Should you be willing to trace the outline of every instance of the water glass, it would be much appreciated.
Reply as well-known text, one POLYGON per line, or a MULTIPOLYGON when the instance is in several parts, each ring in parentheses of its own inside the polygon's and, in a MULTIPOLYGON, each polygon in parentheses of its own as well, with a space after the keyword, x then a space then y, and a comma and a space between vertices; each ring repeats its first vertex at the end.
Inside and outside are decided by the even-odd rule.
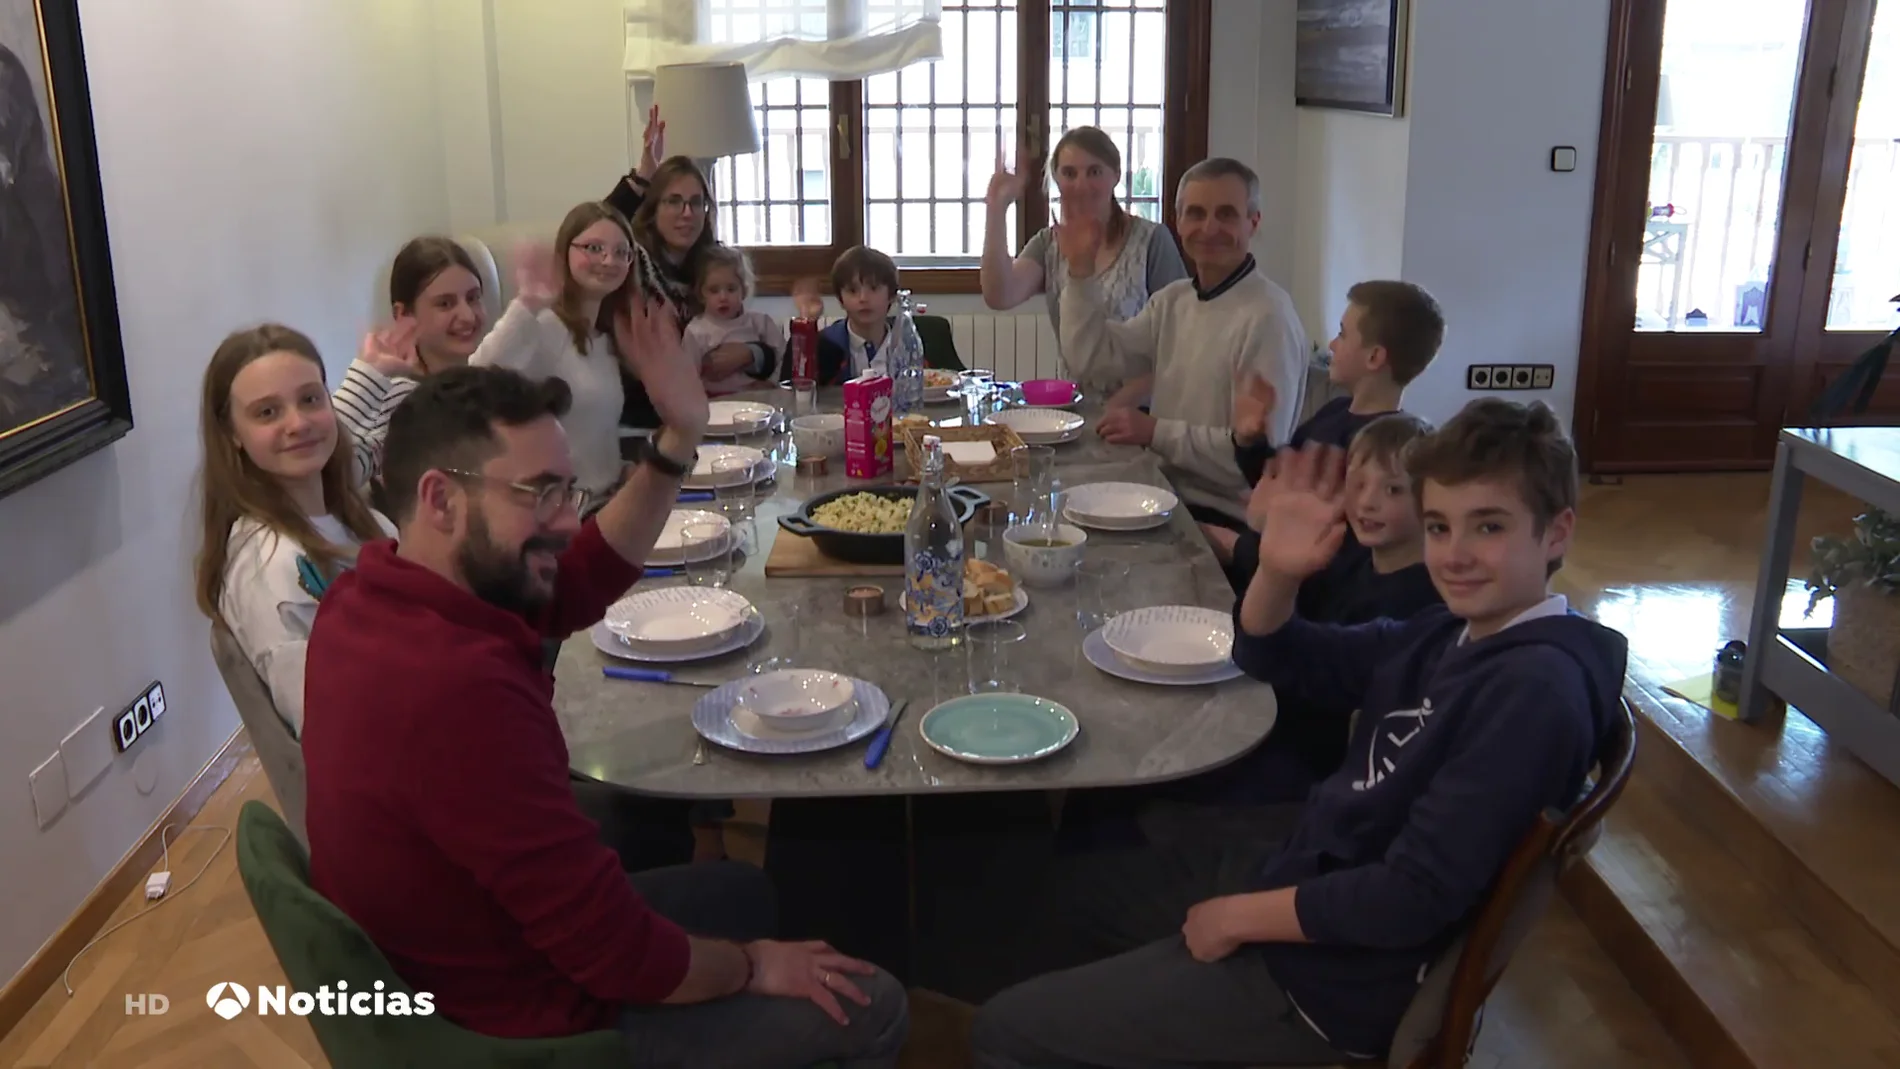
POLYGON ((718 548, 703 559, 695 560, 690 553, 684 567, 689 585, 724 589, 731 582, 734 544, 737 538, 736 528, 713 523, 695 523, 682 527, 682 544, 690 546, 704 544, 718 548))
POLYGON ((793 418, 817 413, 817 380, 806 378, 793 378, 791 382, 793 397, 793 418))
POLYGON ((1130 570, 1128 563, 1114 558, 1097 555, 1086 557, 1077 567, 1077 621, 1085 635, 1097 630, 1121 612, 1127 592, 1130 570))
POLYGON ((750 674, 761 675, 795 667, 809 667, 801 664, 803 609, 797 601, 788 601, 767 616, 767 643, 755 643, 749 655, 747 670, 750 674))
POLYGON ((966 426, 981 426, 991 410, 992 398, 995 387, 992 373, 985 371, 970 371, 962 374, 959 390, 964 408, 964 417, 966 426))
POLYGON ((1022 686, 1016 674, 1025 651, 1026 629, 1014 621, 988 621, 966 625, 964 634, 968 660, 968 689, 971 694, 1020 692, 1022 686))
POLYGON ((1013 501, 1016 522, 1052 524, 1059 522, 1053 511, 1053 497, 1056 451, 1053 446, 1032 445, 1014 448, 1011 453, 1014 468, 1013 501))
POLYGON ((728 519, 737 520, 749 517, 756 496, 754 463, 745 457, 722 457, 713 461, 712 474, 715 500, 728 519))

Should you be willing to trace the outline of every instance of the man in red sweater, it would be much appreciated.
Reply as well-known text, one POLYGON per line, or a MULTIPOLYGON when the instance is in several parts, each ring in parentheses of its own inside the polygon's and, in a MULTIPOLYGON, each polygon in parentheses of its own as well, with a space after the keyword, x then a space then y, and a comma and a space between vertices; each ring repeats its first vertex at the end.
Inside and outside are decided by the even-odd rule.
POLYGON ((583 523, 561 418, 571 397, 561 379, 536 382, 500 368, 463 367, 427 377, 391 418, 384 473, 399 542, 370 543, 324 596, 307 650, 305 751, 312 878, 316 889, 360 924, 411 986, 432 993, 439 1012, 474 1032, 503 1037, 547 1037, 618 1026, 628 1038, 630 1065, 802 1066, 829 1059, 865 1069, 894 1066, 908 1027, 904 992, 891 976, 819 943, 782 943, 763 938, 774 925, 770 886, 756 869, 727 862, 625 874, 571 794, 567 751, 553 708, 552 653, 569 634, 592 625, 634 582, 664 523, 709 417, 705 393, 662 310, 633 305, 617 317, 616 340, 665 421, 622 486, 594 517, 583 523))

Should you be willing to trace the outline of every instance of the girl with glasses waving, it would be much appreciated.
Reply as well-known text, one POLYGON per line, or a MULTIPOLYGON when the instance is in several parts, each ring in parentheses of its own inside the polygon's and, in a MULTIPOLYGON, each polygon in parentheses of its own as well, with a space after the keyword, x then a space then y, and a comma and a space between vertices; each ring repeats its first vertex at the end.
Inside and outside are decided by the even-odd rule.
MULTIPOLYGON (((704 310, 695 286, 708 250, 720 247, 715 235, 714 207, 705 176, 691 159, 682 156, 664 157, 665 124, 656 107, 650 109, 639 166, 618 181, 605 201, 629 217, 639 246, 653 259, 665 294, 679 311, 682 328, 704 310)), ((703 370, 709 383, 743 375, 762 383, 776 378, 783 346, 768 343, 732 341, 708 350, 703 370)), ((641 392, 630 389, 623 422, 627 426, 652 427, 655 422, 641 392)))

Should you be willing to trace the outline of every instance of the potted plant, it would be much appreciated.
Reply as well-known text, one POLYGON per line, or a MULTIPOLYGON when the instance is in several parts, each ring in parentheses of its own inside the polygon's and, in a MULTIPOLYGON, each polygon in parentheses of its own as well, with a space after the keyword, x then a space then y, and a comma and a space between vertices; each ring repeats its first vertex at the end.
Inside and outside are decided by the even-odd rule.
POLYGON ((1876 508, 1855 517, 1853 535, 1846 537, 1820 536, 1812 542, 1813 560, 1807 587, 1811 592, 1808 613, 1830 596, 1836 601, 1827 644, 1829 669, 1889 709, 1894 709, 1900 665, 1900 519, 1876 508))

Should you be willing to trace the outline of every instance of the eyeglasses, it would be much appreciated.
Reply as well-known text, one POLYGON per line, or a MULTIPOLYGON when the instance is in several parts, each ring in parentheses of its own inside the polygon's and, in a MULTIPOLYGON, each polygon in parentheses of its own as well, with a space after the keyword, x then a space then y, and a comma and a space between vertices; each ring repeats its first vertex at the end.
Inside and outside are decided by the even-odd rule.
POLYGON ((578 513, 586 501, 587 491, 570 480, 539 485, 516 482, 485 474, 456 469, 443 469, 445 473, 463 479, 494 483, 528 496, 533 499, 533 513, 537 521, 544 523, 558 515, 565 506, 578 513))
POLYGON ((660 199, 660 205, 669 211, 677 213, 689 208, 698 213, 705 213, 710 207, 712 202, 706 195, 696 195, 689 197, 677 194, 671 194, 660 199))
POLYGON ((570 243, 571 248, 577 249, 598 260, 611 256, 612 261, 618 263, 629 263, 633 256, 633 251, 628 245, 615 245, 611 250, 601 242, 577 243, 570 243))

